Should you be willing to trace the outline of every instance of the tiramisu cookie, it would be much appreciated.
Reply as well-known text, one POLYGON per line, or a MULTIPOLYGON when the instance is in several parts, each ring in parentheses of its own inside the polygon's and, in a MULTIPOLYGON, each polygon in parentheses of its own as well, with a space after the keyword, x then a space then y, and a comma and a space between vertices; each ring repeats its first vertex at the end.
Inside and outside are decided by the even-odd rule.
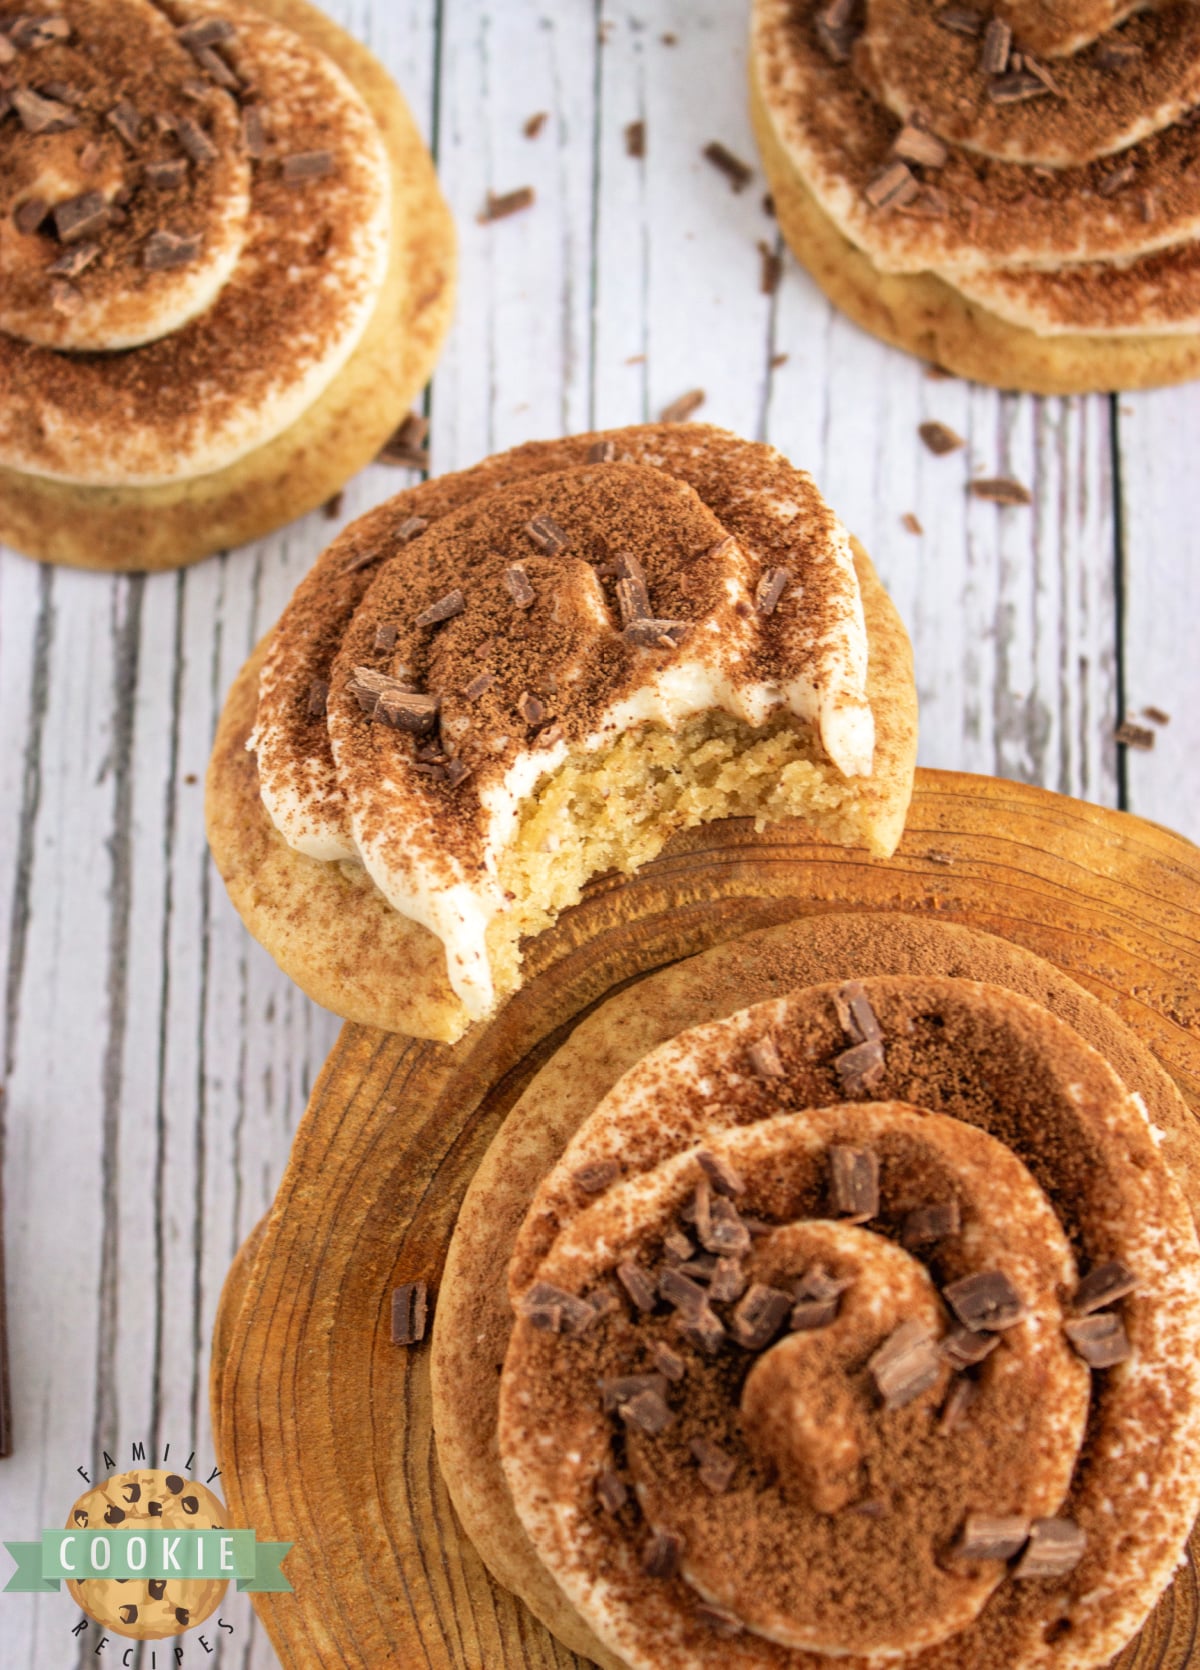
MULTIPOLYGON (((1074 1030, 1026 997, 977 982, 899 975, 804 989, 683 1033, 652 1052, 604 1094, 544 1179, 509 1270, 515 1315, 498 1341, 489 1325, 498 1267, 450 1258, 435 1324, 435 1412, 442 1463, 465 1524, 489 1562, 572 1647, 608 1666, 813 1666, 832 1653, 862 1667, 882 1657, 927 1669, 1102 1665, 1132 1637, 1172 1576, 1200 1501, 1199 1249, 1188 1204, 1164 1164, 1143 1104, 1074 1030), (476 1426, 499 1425, 466 1477, 456 1412, 466 1403, 476 1426), (464 1327, 479 1365, 449 1389, 464 1327)), ((480 1177, 503 1202, 505 1168, 529 1169, 532 1125, 502 1131, 480 1177)), ((459 1233, 478 1234, 469 1199, 459 1233)))
POLYGON ((45 18, 0 0, 0 539, 43 559, 102 569, 164 569, 261 534, 325 500, 379 450, 428 374, 452 304, 453 231, 426 152, 403 100, 375 59, 305 0, 230 0, 215 10, 194 0, 64 0, 45 18))
POLYGON ((964 376, 1006 387, 1065 394, 1179 381, 1200 373, 1200 188, 1192 114, 1200 93, 1200 9, 1188 1, 1133 11, 1110 0, 1022 1, 982 11, 928 0, 866 0, 862 6, 804 0, 754 0, 752 98, 755 125, 784 235, 832 299, 874 333, 964 376))
POLYGON ((898 843, 910 795, 915 747, 915 699, 908 642, 866 556, 851 541, 808 477, 771 449, 704 426, 646 426, 528 446, 402 495, 350 527, 319 560, 229 698, 209 773, 209 835, 218 866, 247 925, 312 997, 351 1019, 416 1035, 453 1039, 520 983, 521 941, 549 927, 595 873, 640 867, 677 831, 714 818, 806 819, 834 840, 888 855, 898 843))

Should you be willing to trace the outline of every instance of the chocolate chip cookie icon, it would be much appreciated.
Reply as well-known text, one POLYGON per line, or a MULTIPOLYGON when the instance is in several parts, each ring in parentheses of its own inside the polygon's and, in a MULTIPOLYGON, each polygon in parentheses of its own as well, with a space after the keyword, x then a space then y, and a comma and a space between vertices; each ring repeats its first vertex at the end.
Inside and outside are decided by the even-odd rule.
MULTIPOLYGON (((158 1470, 138 1470, 115 1475, 80 1496, 67 1516, 66 1529, 179 1530, 225 1529, 226 1513, 221 1501, 204 1485, 179 1474, 158 1470)), ((121 1635, 143 1641, 175 1636, 201 1623, 220 1606, 229 1579, 127 1579, 94 1577, 79 1581, 67 1579, 67 1586, 76 1603, 96 1623, 121 1635)))

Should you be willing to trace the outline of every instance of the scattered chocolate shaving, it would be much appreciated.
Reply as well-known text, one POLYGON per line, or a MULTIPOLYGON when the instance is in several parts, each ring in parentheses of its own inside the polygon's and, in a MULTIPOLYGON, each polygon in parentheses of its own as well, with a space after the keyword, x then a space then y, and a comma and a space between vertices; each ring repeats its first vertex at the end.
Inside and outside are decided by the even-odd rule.
POLYGON ((1118 40, 1101 40, 1096 47, 1094 61, 1102 69, 1125 69, 1143 56, 1141 47, 1134 42, 1118 40))
POLYGON ((71 37, 71 27, 66 19, 58 16, 19 16, 10 27, 9 38, 14 46, 20 49, 39 50, 57 41, 65 41, 71 37))
POLYGON ((531 607, 535 600, 535 592, 523 568, 518 564, 510 567, 504 571, 504 580, 516 607, 523 609, 531 607))
POLYGON ((706 1175, 697 1185, 693 1197, 697 1238, 704 1249, 715 1254, 740 1257, 749 1251, 750 1237, 732 1201, 724 1195, 714 1195, 712 1186, 706 1175))
POLYGON ((468 700, 475 700, 487 690, 494 682, 494 675, 488 672, 481 673, 466 686, 462 693, 464 698, 468 700))
POLYGON ((834 1002, 840 1026, 853 1043, 865 1043, 883 1040, 882 1028, 862 984, 856 980, 842 983, 835 993, 834 1002))
POLYGON ((131 148, 136 148, 140 142, 142 127, 142 119, 137 110, 129 100, 123 99, 107 113, 106 122, 113 127, 123 141, 131 148))
POLYGON ((649 1349, 650 1356, 656 1367, 669 1382, 678 1383, 684 1378, 686 1370, 684 1359, 662 1340, 656 1340, 651 1343, 649 1349))
POLYGON ((988 85, 988 98, 997 105, 1008 105, 1046 96, 1051 91, 1042 78, 1022 70, 996 77, 988 85))
POLYGON ((306 152, 294 153, 283 157, 280 165, 281 177, 287 184, 298 184, 330 176, 335 171, 335 159, 329 150, 315 150, 306 152))
POLYGON ((732 1612, 707 1602, 701 1602, 694 1607, 693 1616, 719 1635, 726 1637, 736 1636, 744 1632, 744 1625, 732 1612))
POLYGON ((617 1412, 626 1425, 651 1436, 656 1436, 668 1428, 674 1421, 674 1417, 660 1390, 647 1388, 619 1404, 617 1412))
POLYGON ((1119 1260, 1111 1260, 1094 1267, 1080 1282, 1073 1299, 1073 1309, 1080 1315, 1085 1315, 1129 1296, 1139 1286, 1139 1279, 1131 1269, 1119 1260))
POLYGON ((815 26, 819 44, 833 63, 844 64, 850 61, 857 33, 852 22, 853 5, 846 5, 845 0, 834 0, 817 14, 815 26))
POLYGON ((1145 751, 1153 749, 1155 742, 1155 733, 1147 727, 1141 726, 1126 719, 1114 730, 1114 739, 1119 745, 1145 751))
POLYGON ((203 239, 201 234, 185 236, 160 229, 150 236, 143 247, 143 265, 146 270, 154 271, 167 270, 186 265, 195 259, 201 251, 203 239))
POLYGON ((848 1277, 835 1277, 819 1263, 811 1267, 797 1283, 794 1290, 794 1297, 797 1301, 811 1299, 826 1301, 836 1299, 853 1285, 853 1279, 848 1277))
POLYGON ((793 576, 789 567, 775 567, 768 570, 758 583, 755 593, 755 602, 758 612, 765 617, 772 616, 793 576))
POLYGON ((628 1498, 628 1490, 622 1478, 612 1467, 605 1466, 597 1476, 595 1488, 597 1497, 604 1511, 611 1515, 616 1515, 624 1506, 628 1498))
POLYGON ((1090 1367, 1097 1369, 1108 1368, 1127 1360, 1131 1354, 1131 1346, 1122 1319, 1114 1312, 1098 1311, 1093 1314, 1069 1320, 1064 1325, 1064 1331, 1075 1351, 1090 1367))
POLYGON ((903 160, 896 159, 884 166, 872 176, 864 189, 864 195, 871 207, 880 208, 911 203, 920 193, 920 183, 903 160))
POLYGON ((872 1150, 833 1145, 828 1149, 830 1205, 834 1213, 858 1223, 867 1221, 878 1213, 880 1201, 879 1190, 879 1156, 872 1150))
POLYGON ((867 1362, 885 1409, 894 1410, 904 1407, 936 1383, 941 1369, 941 1360, 936 1341, 920 1321, 910 1320, 898 1325, 867 1362))
POLYGON ((1133 162, 1127 162, 1104 177, 1096 188, 1098 195, 1105 198, 1113 197, 1137 178, 1137 170, 1133 162))
POLYGON ((679 1317, 680 1330, 684 1338, 706 1352, 712 1354, 721 1348, 727 1336, 725 1326, 710 1305, 706 1303, 695 1309, 681 1310, 679 1317))
POLYGON ((732 1312, 731 1329, 733 1337, 743 1348, 754 1351, 763 1349, 779 1332, 793 1307, 791 1296, 779 1289, 760 1283, 753 1283, 732 1312))
POLYGON ((609 1187, 620 1175, 620 1166, 616 1160, 610 1158, 589 1163, 577 1168, 573 1174, 574 1180, 586 1194, 599 1194, 609 1187))
POLYGON ((706 397, 704 389, 695 388, 685 393, 662 409, 659 415, 659 421, 665 423, 686 422, 704 402, 706 397))
POLYGON ((385 690, 378 699, 371 717, 396 729, 419 735, 428 734, 435 726, 440 705, 439 697, 398 688, 385 690))
POLYGON ((519 698, 517 704, 518 711, 527 724, 534 728, 542 725, 546 718, 546 709, 541 700, 529 691, 524 691, 519 698))
POLYGON ((665 1531, 654 1531, 642 1552, 641 1570, 646 1576, 659 1579, 673 1578, 678 1574, 683 1548, 683 1541, 677 1534, 665 1531))
POLYGON ((937 13, 936 20, 940 26, 952 32, 969 37, 977 37, 983 30, 983 15, 974 9, 952 6, 948 6, 937 13))
POLYGON ((905 123, 893 142, 892 154, 907 163, 913 163, 933 169, 939 169, 945 165, 949 155, 947 147, 934 135, 917 126, 910 120, 905 123))
POLYGON ((688 1237, 678 1230, 671 1230, 665 1235, 663 1245, 666 1256, 677 1263, 685 1261, 692 1257, 695 1251, 694 1245, 688 1237))
POLYGON ((777 369, 788 362, 790 355, 786 352, 779 352, 771 356, 769 362, 769 366, 771 370, 777 369))
POLYGON ((188 176, 188 160, 184 157, 177 157, 166 160, 146 163, 143 172, 143 176, 147 184, 156 189, 173 189, 184 183, 188 176))
POLYGON ((594 443, 588 450, 587 461, 592 464, 614 462, 616 455, 616 446, 612 440, 602 440, 594 443))
POLYGON ((640 160, 646 156, 646 124, 644 120, 638 119, 627 124, 624 131, 624 136, 626 153, 629 157, 640 160))
POLYGON ((268 147, 263 106, 258 103, 244 106, 241 116, 243 146, 247 155, 254 161, 260 161, 267 155, 268 147))
POLYGON ((745 1184, 740 1174, 728 1161, 706 1149, 700 1149, 695 1152, 695 1158, 717 1194, 729 1197, 735 1197, 745 1192, 745 1184))
POLYGON ((428 1309, 428 1294, 427 1285, 424 1280, 400 1285, 392 1292, 391 1327, 391 1337, 394 1344, 411 1345, 423 1341, 426 1332, 428 1309))
POLYGON ((548 111, 538 111, 529 116, 523 124, 522 131, 525 137, 530 140, 536 139, 543 130, 548 120, 548 111))
POLYGON ((627 626, 635 622, 651 618, 651 613, 647 590, 643 580, 639 578, 626 577, 617 581, 616 594, 623 625, 627 626))
POLYGON ((179 41, 189 52, 214 46, 232 39, 236 33, 235 27, 229 20, 216 16, 201 19, 180 28, 177 32, 179 41))
POLYGON ((1012 42, 1012 30, 1004 20, 994 16, 985 28, 978 69, 984 74, 991 76, 1004 74, 1008 66, 1012 42))
POLYGON ((392 676, 365 666, 356 666, 347 689, 357 700, 361 709, 369 717, 373 716, 379 698, 386 692, 394 690, 411 691, 411 686, 392 676))
POLYGON ((539 1330, 565 1334, 574 1337, 584 1333, 596 1320, 597 1312, 587 1300, 572 1294, 546 1281, 538 1281, 531 1286, 518 1302, 517 1311, 539 1330))
POLYGON ((928 421, 920 424, 918 430, 921 439, 930 452, 937 456, 943 456, 962 448, 965 444, 964 439, 948 426, 938 421, 928 421))
POLYGON ((993 503, 1012 506, 1032 504, 1032 496, 1028 489, 1012 478, 978 478, 968 483, 967 490, 970 495, 993 503))
POLYGON ((488 193, 485 207, 477 216, 477 223, 486 224, 501 220, 526 209, 535 203, 535 192, 533 187, 525 186, 502 194, 488 193))
POLYGON ((637 1310, 645 1312, 652 1311, 658 1298, 653 1278, 638 1263, 628 1259, 618 1265, 615 1272, 617 1278, 637 1310))
POLYGON ((228 63, 217 52, 210 48, 199 48, 192 53, 197 64, 215 84, 229 91, 236 91, 241 85, 239 78, 228 63))
POLYGON ((554 556, 568 548, 569 542, 567 534, 549 516, 538 516, 525 525, 525 532, 546 556, 554 556))
POLYGON ((916 515, 911 512, 905 512, 901 517, 901 522, 907 532, 916 535, 922 535, 924 531, 923 527, 916 515))
POLYGON ((938 1420, 938 1432, 944 1435, 950 1434, 959 1427, 978 1394, 977 1382, 960 1375, 952 1382, 938 1420))
POLYGON ((16 87, 9 90, 9 98, 26 132, 37 135, 65 131, 79 126, 80 118, 67 104, 43 96, 26 87, 16 87))
POLYGON ((623 636, 627 642, 643 648, 675 649, 689 630, 689 623, 685 622, 645 618, 631 621, 623 630, 623 636))
POLYGON ((722 1494, 728 1489, 737 1467, 736 1459, 710 1441, 702 1437, 690 1440, 689 1449, 698 1464, 698 1475, 702 1484, 714 1494, 722 1494))
POLYGON ((745 1290, 748 1278, 739 1261, 729 1257, 715 1258, 708 1280, 708 1294, 710 1301, 728 1303, 739 1299, 745 1290))
POLYGON ((395 432, 384 445, 377 456, 377 461, 386 464, 425 470, 429 467, 429 454, 424 444, 429 428, 428 419, 411 411, 395 432))
POLYGON ((75 244, 54 261, 48 269, 49 273, 66 277, 77 277, 89 267, 99 256, 102 250, 97 242, 75 244))
POLYGON ((393 622, 383 622, 377 626, 373 642, 373 647, 376 651, 385 652, 391 652, 395 647, 398 637, 398 625, 393 622))
POLYGON ((468 766, 461 758, 456 756, 449 759, 445 767, 444 779, 448 787, 455 788, 473 774, 473 768, 468 766))
POLYGON ((313 679, 310 684, 307 699, 306 710, 308 717, 315 718, 325 717, 330 686, 325 680, 313 679))
POLYGON ((170 118, 170 127, 187 156, 200 167, 209 164, 216 160, 218 153, 217 149, 201 126, 193 117, 184 117, 170 118))
POLYGON ((976 1512, 968 1515, 950 1552, 960 1558, 973 1561, 992 1560, 1006 1561, 1021 1551, 1030 1535, 1031 1527, 1029 1518, 1012 1515, 993 1515, 976 1512))
POLYGON ((19 233, 30 234, 36 231, 46 218, 50 211, 50 206, 45 199, 34 196, 18 206, 13 215, 13 222, 19 233))
POLYGON ((780 1078, 785 1076, 785 1069, 773 1039, 768 1035, 750 1046, 747 1053, 753 1072, 758 1076, 764 1078, 780 1078))
POLYGON ((665 1396, 666 1387, 661 1376, 641 1374, 602 1378, 599 1383, 602 1410, 606 1413, 614 1413, 623 1404, 644 1391, 656 1391, 665 1396))
POLYGON ((1061 1578, 1074 1570, 1082 1558, 1086 1547, 1086 1534, 1080 1526, 1068 1518, 1053 1517, 1033 1520, 1023 1555, 1011 1574, 1017 1579, 1061 1578))
POLYGON ((466 606, 464 595, 460 589, 455 588, 430 605, 416 617, 413 623, 416 628, 427 628, 455 617, 464 612, 466 606))
POLYGON ((1033 75, 1041 82, 1048 92, 1056 96, 1065 97, 1063 90, 1054 79, 1049 69, 1030 53, 1024 53, 1023 58, 1023 67, 1026 72, 1033 75))
POLYGON ((1021 1321, 1026 1313, 1026 1307, 1006 1274, 999 1270, 987 1270, 960 1279, 943 1288, 943 1297, 964 1326, 974 1332, 994 1332, 1006 1329, 1021 1321))
POLYGON ((913 1209, 906 1213, 901 1230, 901 1242, 906 1249, 935 1242, 960 1231, 960 1212, 957 1200, 951 1200, 935 1203, 913 1209))
POLYGON ((708 1302, 707 1295, 703 1287, 686 1274, 677 1266, 668 1265, 660 1273, 658 1279, 658 1289, 660 1296, 680 1310, 698 1309, 708 1302))
POLYGON ((754 170, 718 141, 712 141, 705 146, 702 153, 705 159, 726 177, 735 193, 740 193, 754 176, 754 170))
POLYGON ((796 1332, 813 1331, 829 1325, 836 1319, 839 1308, 839 1301, 838 1297, 828 1298, 804 1297, 797 1300, 792 1307, 790 1323, 791 1329, 796 1332))
POLYGON ((774 295, 780 284, 784 269, 783 257, 764 241, 760 241, 758 247, 760 258, 760 293, 769 296, 774 295))

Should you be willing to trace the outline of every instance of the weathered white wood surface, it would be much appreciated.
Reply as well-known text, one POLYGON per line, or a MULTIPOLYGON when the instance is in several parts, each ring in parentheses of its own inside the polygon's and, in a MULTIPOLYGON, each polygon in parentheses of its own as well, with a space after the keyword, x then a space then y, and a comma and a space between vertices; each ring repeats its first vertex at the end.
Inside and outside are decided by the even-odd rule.
MULTIPOLYGON (((430 395, 434 468, 444 471, 526 438, 643 419, 694 385, 708 391, 702 415, 777 443, 805 465, 870 549, 909 623, 917 652, 925 763, 1011 775, 1147 814, 1200 837, 1200 679, 1194 642, 1200 610, 1200 476, 1194 459, 1200 388, 1113 401, 1037 401, 937 380, 836 317, 791 262, 774 297, 759 292, 759 241, 776 242, 759 180, 738 196, 699 153, 712 138, 753 159, 744 99, 744 7, 735 0, 329 0, 329 9, 378 51, 405 90, 433 143, 462 237, 459 319, 430 395), (1112 736, 1120 699, 1171 713, 1152 754, 1131 755, 1120 773, 1112 736), (1034 489, 1033 508, 999 510, 964 494, 972 472, 1013 474, 1034 489), (536 187, 533 210, 492 226, 475 221, 487 190, 536 187), (968 451, 936 460, 917 441, 916 424, 933 416, 967 436, 968 451), (646 122, 645 160, 626 155, 625 128, 646 122), (549 119, 533 141, 521 126, 538 109, 549 119)), ((211 1468, 205 1394, 208 1337, 222 1278, 233 1251, 270 1201, 298 1115, 338 1025, 300 996, 242 931, 205 856, 200 783, 221 698, 239 663, 338 524, 317 514, 267 540, 176 575, 129 581, 47 570, 0 552, 0 892, 5 930, 6 1233, 17 1453, 0 1464, 0 1538, 30 1538, 65 1515, 79 1479, 140 1439, 211 1468)), ((0 1662, 10 1670, 100 1662, 151 1664, 114 1642, 97 1661, 95 1629, 73 1642, 69 1599, 0 1598, 0 1662)), ((261 1668, 274 1661, 243 1597, 223 1609, 236 1633, 186 1637, 186 1663, 261 1668)), ((339 521, 375 503, 407 478, 377 466, 349 486, 339 521)))

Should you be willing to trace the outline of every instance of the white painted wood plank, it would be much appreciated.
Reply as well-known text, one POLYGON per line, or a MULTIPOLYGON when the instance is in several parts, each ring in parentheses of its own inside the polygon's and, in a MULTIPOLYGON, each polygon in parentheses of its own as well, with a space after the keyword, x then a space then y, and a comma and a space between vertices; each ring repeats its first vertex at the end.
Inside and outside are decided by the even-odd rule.
POLYGON ((1200 841, 1200 655, 1197 649, 1197 625, 1200 621, 1200 496, 1196 457, 1200 423, 1200 387, 1194 386, 1120 398, 1118 428, 1123 504, 1123 677, 1126 714, 1157 732, 1152 752, 1126 750, 1127 803, 1131 809, 1200 841), (1170 724, 1158 727, 1142 715, 1148 705, 1170 714, 1170 724))

